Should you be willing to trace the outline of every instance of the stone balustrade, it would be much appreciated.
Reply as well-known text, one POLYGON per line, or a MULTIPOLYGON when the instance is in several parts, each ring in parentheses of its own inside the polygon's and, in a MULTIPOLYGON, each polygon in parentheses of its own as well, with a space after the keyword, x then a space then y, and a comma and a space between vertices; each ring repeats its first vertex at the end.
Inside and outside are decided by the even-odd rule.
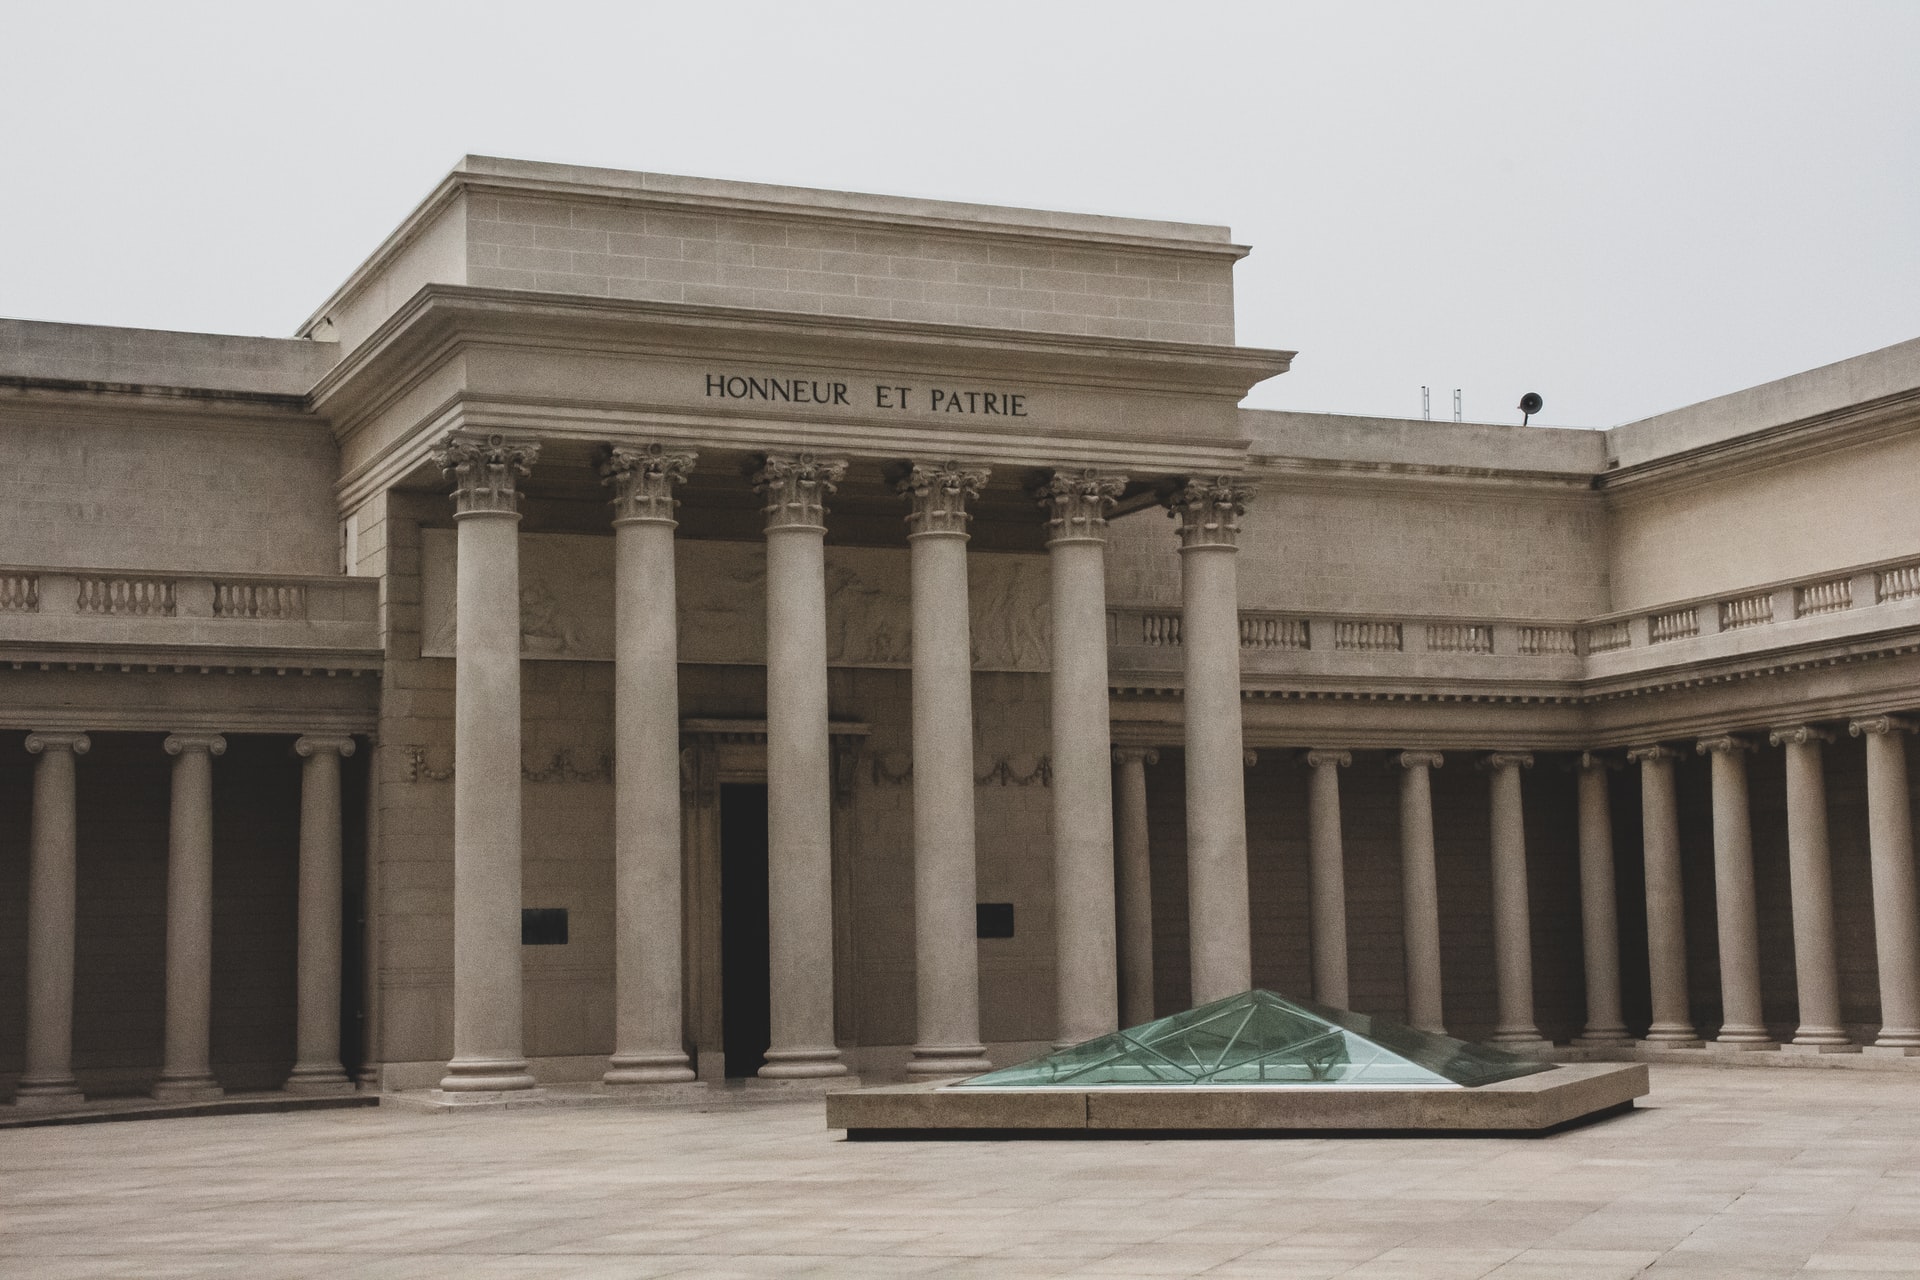
POLYGON ((137 573, 22 567, 0 569, 0 644, 12 648, 91 646, 149 646, 378 652, 378 581, 341 576, 321 577, 137 573))

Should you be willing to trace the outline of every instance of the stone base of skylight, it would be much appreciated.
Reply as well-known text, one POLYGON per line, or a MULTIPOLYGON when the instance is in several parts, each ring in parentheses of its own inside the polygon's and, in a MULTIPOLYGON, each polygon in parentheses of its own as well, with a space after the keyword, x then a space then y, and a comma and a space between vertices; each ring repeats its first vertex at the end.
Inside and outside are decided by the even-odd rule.
POLYGON ((827 1097, 827 1124, 854 1139, 995 1138, 1140 1135, 1201 1136, 1226 1132, 1271 1134, 1343 1132, 1537 1134, 1627 1109, 1649 1091, 1647 1067, 1639 1063, 1577 1063, 1476 1087, 1412 1088, 1383 1087, 1333 1088, 1322 1085, 1045 1086, 1026 1088, 970 1088, 963 1084, 912 1083, 847 1091, 827 1097))

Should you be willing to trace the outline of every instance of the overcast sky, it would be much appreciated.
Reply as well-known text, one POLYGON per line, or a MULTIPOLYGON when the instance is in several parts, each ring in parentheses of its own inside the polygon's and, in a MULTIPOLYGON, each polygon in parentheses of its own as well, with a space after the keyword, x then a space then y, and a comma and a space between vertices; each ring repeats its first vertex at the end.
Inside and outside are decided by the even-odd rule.
POLYGON ((0 316, 287 336, 466 152, 993 203, 1223 223, 1255 251, 1237 270, 1239 341, 1299 351, 1294 371, 1254 391, 1253 405, 1418 417, 1423 383, 1444 419, 1460 386, 1468 420, 1515 421, 1522 391, 1545 395, 1547 424, 1611 425, 1920 335, 1920 0, 1543 3, 987 3, 566 3, 108 4, 44 0, 0 8, 0 316))

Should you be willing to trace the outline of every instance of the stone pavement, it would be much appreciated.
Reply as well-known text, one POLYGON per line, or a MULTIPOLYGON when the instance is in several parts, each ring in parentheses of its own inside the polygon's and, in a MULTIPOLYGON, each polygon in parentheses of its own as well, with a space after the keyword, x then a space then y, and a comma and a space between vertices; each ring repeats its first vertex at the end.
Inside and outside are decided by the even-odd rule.
POLYGON ((1114 1276, 1499 1278, 1503 1280, 1598 1280, 1616 1277, 1920 1277, 1920 1083, 1908 1075, 1655 1066, 1653 1095, 1636 1114, 1546 1139, 1296 1140, 848 1144, 823 1131, 819 1099, 438 1115, 389 1108, 29 1129, 0 1133, 0 1274, 11 1278, 127 1276, 582 1277, 996 1277, 1114 1276))

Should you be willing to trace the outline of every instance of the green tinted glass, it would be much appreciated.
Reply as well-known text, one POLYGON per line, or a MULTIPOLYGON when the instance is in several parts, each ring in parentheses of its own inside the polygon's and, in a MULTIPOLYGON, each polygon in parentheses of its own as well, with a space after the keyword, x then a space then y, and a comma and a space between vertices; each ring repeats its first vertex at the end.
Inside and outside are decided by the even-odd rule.
POLYGON ((951 1088, 984 1088, 1282 1084, 1363 1087, 1472 1087, 1552 1069, 1551 1065, 1485 1046, 1475 1045, 1377 1018, 1254 990, 1081 1044, 1029 1062, 975 1077, 951 1088))

